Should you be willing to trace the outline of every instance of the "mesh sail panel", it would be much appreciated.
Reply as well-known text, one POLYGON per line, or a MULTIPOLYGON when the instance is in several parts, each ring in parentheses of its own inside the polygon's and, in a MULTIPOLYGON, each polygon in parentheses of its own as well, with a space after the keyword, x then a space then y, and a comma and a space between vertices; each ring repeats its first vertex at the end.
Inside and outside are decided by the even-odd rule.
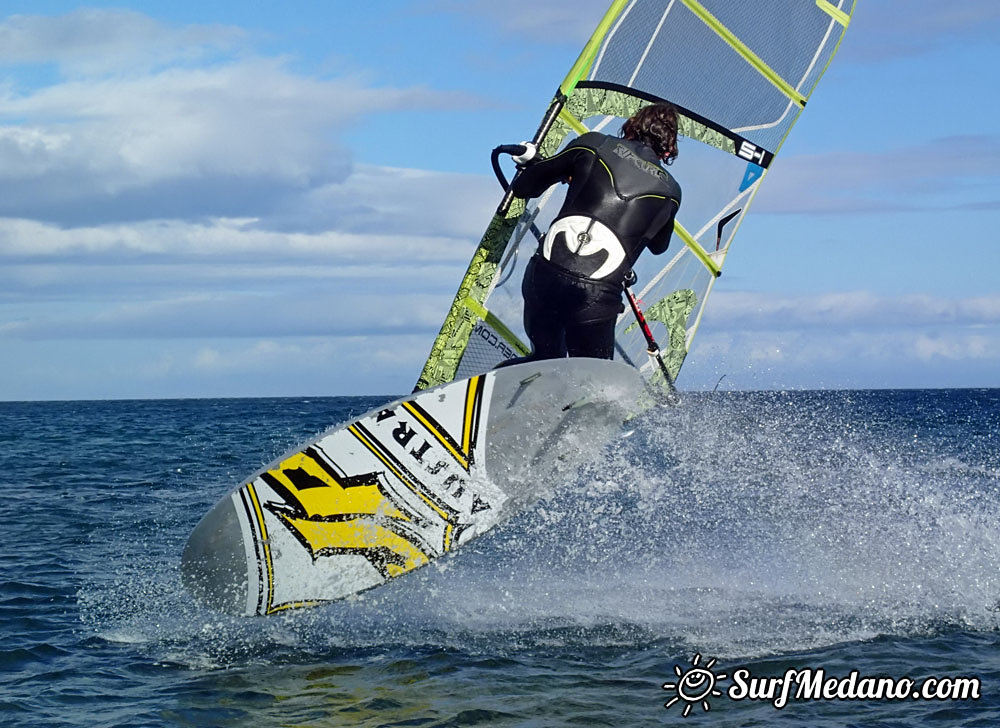
MULTIPOLYGON (((592 130, 617 135, 624 120, 646 104, 669 100, 678 109, 680 155, 670 170, 684 190, 670 248, 661 256, 643 253, 635 268, 639 281, 635 289, 672 379, 676 379, 737 229, 783 142, 836 51, 854 8, 854 0, 615 0, 562 86, 546 118, 535 137, 543 156, 552 156, 579 134, 592 130)), ((505 357, 519 354, 527 341, 522 326, 521 280, 524 266, 539 244, 529 225, 544 231, 561 204, 564 192, 558 184, 537 200, 517 201, 495 215, 475 254, 417 385, 418 389, 486 371, 505 357)), ((628 311, 616 324, 616 356, 640 368, 652 381, 663 376, 647 355, 645 340, 628 311)))
POLYGON ((800 95, 807 98, 834 53, 843 27, 817 4, 803 0, 756 0, 752 1, 710 0, 689 4, 676 0, 669 2, 643 1, 630 4, 606 38, 588 80, 619 84, 662 98, 737 132, 764 148, 775 150, 801 111, 801 105, 777 87, 747 56, 751 54, 800 95), (717 20, 718 26, 706 23, 705 14, 717 20), (705 13, 698 14, 691 6, 700 7, 705 13), (740 43, 738 48, 732 44, 733 37, 740 43))
POLYGON ((517 352, 504 338, 498 331, 482 320, 474 326, 456 373, 455 379, 465 379, 490 370, 506 360, 517 356, 517 352))

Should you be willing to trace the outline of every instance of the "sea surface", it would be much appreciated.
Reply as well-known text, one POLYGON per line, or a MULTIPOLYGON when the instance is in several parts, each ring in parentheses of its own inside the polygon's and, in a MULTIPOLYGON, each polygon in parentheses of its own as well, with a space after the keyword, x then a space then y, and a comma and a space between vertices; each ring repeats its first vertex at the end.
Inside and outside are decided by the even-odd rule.
POLYGON ((238 481, 300 441, 390 398, 351 398, 0 403, 0 726, 659 726, 998 726, 1000 710, 1000 390, 688 394, 680 407, 653 412, 570 482, 545 484, 543 501, 451 556, 352 600, 270 618, 227 617, 193 603, 179 581, 179 560, 185 540, 201 516, 238 481), (780 710, 758 680, 755 698, 732 699, 736 673, 755 678, 780 677, 788 672, 832 680, 831 697, 791 697, 780 710), (961 677, 977 680, 979 698, 915 700, 906 682, 961 677), (902 699, 839 699, 853 670, 856 687, 877 676, 908 689, 902 699))

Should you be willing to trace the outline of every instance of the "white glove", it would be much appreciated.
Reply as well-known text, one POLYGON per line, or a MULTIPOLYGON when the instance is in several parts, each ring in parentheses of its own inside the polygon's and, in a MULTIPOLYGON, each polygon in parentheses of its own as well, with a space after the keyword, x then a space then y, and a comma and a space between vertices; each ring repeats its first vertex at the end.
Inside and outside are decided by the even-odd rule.
POLYGON ((516 156, 512 156, 512 160, 519 166, 525 166, 537 157, 537 146, 531 142, 523 141, 520 144, 525 147, 524 153, 516 156))

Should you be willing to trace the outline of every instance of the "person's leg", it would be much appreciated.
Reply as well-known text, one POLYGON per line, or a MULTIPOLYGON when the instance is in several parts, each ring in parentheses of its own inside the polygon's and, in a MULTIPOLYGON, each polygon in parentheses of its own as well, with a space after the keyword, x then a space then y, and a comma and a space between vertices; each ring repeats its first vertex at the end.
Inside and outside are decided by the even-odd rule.
POLYGON ((577 282, 578 300, 570 320, 566 324, 566 340, 569 356, 613 359, 615 343, 615 326, 618 316, 624 309, 621 298, 621 290, 616 286, 594 281, 577 282))
POLYGON ((530 304, 526 301, 524 316, 524 326, 532 346, 532 352, 526 359, 531 361, 566 357, 566 332, 562 322, 548 309, 535 305, 530 304))
POLYGON ((615 320, 611 319, 605 321, 591 322, 568 325, 566 331, 566 341, 569 357, 586 357, 606 359, 613 359, 615 338, 614 334, 615 320))
POLYGON ((528 264, 522 284, 522 292, 524 299, 523 324, 532 346, 532 354, 525 360, 539 360, 566 357, 566 339, 563 309, 565 305, 563 287, 558 279, 549 271, 539 264, 536 258, 532 258, 528 264))

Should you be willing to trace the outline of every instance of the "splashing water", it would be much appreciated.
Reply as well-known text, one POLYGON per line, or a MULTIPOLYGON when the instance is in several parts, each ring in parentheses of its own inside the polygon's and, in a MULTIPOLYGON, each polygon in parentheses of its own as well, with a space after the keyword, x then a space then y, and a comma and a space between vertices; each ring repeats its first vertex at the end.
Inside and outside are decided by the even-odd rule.
MULTIPOLYGON (((542 484, 546 497, 531 509, 437 564, 352 600, 270 620, 225 619, 189 603, 175 574, 176 553, 148 549, 146 561, 125 549, 117 581, 83 588, 80 599, 87 621, 107 639, 158 639, 176 659, 190 649, 198 659, 220 664, 272 657, 276 648, 288 653, 392 644, 440 646, 497 653, 542 645, 663 645, 721 656, 749 657, 814 648, 885 634, 929 634, 944 629, 992 630, 1000 584, 995 566, 1000 555, 1000 494, 994 430, 973 431, 946 393, 848 393, 689 395, 682 407, 655 410, 573 482, 542 484)), ((175 552, 187 533, 181 528, 169 541, 175 552)))
MULTIPOLYGON (((542 501, 447 558, 352 600, 268 618, 248 619, 219 615, 192 602, 178 579, 181 548, 198 519, 238 480, 309 435, 380 404, 370 399, 0 404, 0 438, 6 451, 0 591, 0 709, 11 726, 214 725, 629 725, 664 720, 663 682, 696 654, 714 657, 731 673, 733 660, 752 661, 756 674, 781 674, 787 667, 806 665, 893 675, 975 672, 983 677, 983 701, 964 704, 818 704, 794 706, 796 718, 821 728, 881 721, 930 726, 991 725, 1000 714, 1000 668, 996 615, 1000 459, 997 391, 687 395, 681 407, 651 412, 596 462, 565 482, 539 482, 542 501)), ((712 700, 712 725, 770 724, 774 708, 712 700)))

